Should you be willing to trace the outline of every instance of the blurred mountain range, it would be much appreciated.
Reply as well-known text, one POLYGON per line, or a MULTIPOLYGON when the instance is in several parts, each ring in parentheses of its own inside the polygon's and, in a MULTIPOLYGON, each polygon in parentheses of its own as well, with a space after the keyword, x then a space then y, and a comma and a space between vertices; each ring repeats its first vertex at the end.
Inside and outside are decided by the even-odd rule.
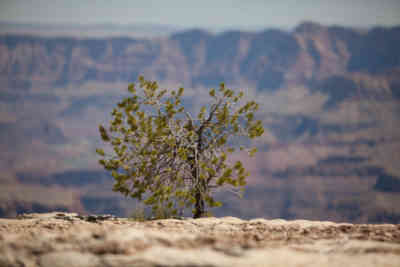
POLYGON ((125 94, 128 83, 135 81, 140 73, 148 79, 155 79, 165 88, 186 87, 185 105, 194 111, 207 101, 207 89, 224 82, 233 89, 244 89, 249 98, 255 98, 261 105, 260 118, 265 122, 266 134, 257 144, 260 150, 255 159, 249 160, 245 155, 237 154, 252 173, 243 200, 223 192, 218 193, 225 205, 212 211, 218 216, 229 215, 245 218, 253 217, 324 220, 358 222, 400 222, 400 63, 400 27, 384 28, 379 27, 363 30, 305 22, 292 31, 272 29, 256 32, 231 31, 214 34, 198 29, 172 33, 162 38, 104 37, 100 38, 84 38, 80 36, 48 37, 32 34, 1 33, 0 41, 0 217, 9 217, 21 212, 60 210, 96 213, 110 213, 127 217, 137 204, 111 191, 113 179, 99 167, 94 151, 101 143, 97 131, 98 124, 107 122, 112 108, 125 94))

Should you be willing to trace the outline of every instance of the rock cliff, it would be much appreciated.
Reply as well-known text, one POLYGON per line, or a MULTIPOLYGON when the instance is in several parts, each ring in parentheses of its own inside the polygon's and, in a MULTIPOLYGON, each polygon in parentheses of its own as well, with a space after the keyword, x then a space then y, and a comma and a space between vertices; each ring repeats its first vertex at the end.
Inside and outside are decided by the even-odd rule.
POLYGON ((207 104, 207 88, 218 85, 222 81, 234 89, 244 89, 247 95, 261 104, 259 118, 263 120, 266 132, 259 144, 257 158, 251 161, 237 153, 251 173, 244 199, 239 201, 225 194, 217 196, 225 203, 223 207, 212 212, 219 216, 232 215, 247 218, 257 217, 362 222, 400 222, 400 137, 400 51, 400 27, 361 30, 337 26, 327 26, 306 22, 289 32, 276 29, 267 29, 257 32, 232 31, 214 34, 199 29, 175 33, 167 37, 152 39, 121 37, 84 38, 80 37, 50 37, 16 34, 0 34, 0 217, 10 217, 22 212, 71 211, 97 213, 113 213, 128 217, 133 204, 111 192, 112 182, 110 175, 100 170, 94 151, 100 145, 98 125, 106 122, 113 107, 126 93, 127 84, 136 80, 139 74, 159 81, 161 86, 169 88, 185 87, 184 105, 191 111, 199 110, 201 104, 207 104))

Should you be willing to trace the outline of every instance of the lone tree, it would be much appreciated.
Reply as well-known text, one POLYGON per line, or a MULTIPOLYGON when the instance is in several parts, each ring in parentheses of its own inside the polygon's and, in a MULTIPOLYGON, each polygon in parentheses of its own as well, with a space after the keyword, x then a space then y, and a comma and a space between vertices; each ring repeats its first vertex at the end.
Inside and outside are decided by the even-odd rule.
MULTIPOLYGON (((142 201, 147 205, 152 205, 153 214, 166 209, 168 214, 175 215, 187 208, 192 208, 194 219, 204 216, 206 212, 206 205, 213 207, 222 206, 212 196, 216 189, 222 186, 228 186, 231 191, 239 193, 246 184, 246 178, 249 174, 245 169, 240 161, 230 164, 226 156, 234 151, 236 146, 232 142, 231 137, 242 136, 253 138, 261 136, 264 131, 261 121, 254 119, 254 113, 258 108, 258 104, 253 101, 242 104, 240 100, 243 96, 243 92, 236 93, 221 84, 219 90, 212 89, 208 92, 211 98, 209 106, 203 106, 196 117, 186 112, 181 102, 184 89, 180 88, 176 91, 161 90, 156 81, 148 81, 140 76, 138 91, 135 84, 129 84, 128 91, 132 94, 120 102, 112 112, 112 118, 109 127, 99 126, 99 130, 103 141, 111 144, 113 149, 107 154, 102 148, 95 151, 103 158, 99 162, 108 170, 112 171, 112 175, 115 179, 114 190, 142 201)), ((251 157, 256 152, 256 148, 247 149, 251 157)))

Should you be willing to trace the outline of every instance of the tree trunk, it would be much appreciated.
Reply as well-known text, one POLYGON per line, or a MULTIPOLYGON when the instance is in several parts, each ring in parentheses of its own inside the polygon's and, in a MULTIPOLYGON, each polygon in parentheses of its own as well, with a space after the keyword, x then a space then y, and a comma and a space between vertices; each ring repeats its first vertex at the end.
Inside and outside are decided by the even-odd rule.
POLYGON ((200 178, 196 176, 198 175, 197 167, 194 163, 192 166, 192 175, 196 180, 197 182, 195 196, 194 194, 195 200, 195 210, 193 216, 193 218, 198 218, 203 217, 203 216, 205 213, 205 203, 204 201, 202 192, 204 192, 203 182, 198 179, 200 178))
POLYGON ((205 213, 205 202, 203 196, 204 191, 205 193, 206 185, 204 180, 200 180, 199 173, 199 168, 197 162, 198 158, 197 160, 196 152, 200 152, 201 154, 202 148, 202 129, 201 127, 198 133, 199 137, 197 144, 197 151, 195 150, 193 151, 194 159, 192 166, 192 177, 195 178, 196 182, 197 182, 195 196, 195 211, 193 217, 194 218, 199 218, 204 217, 205 213))
POLYGON ((195 212, 193 218, 200 218, 204 216, 205 212, 204 201, 201 194, 200 190, 198 190, 195 195, 196 202, 195 205, 195 212))

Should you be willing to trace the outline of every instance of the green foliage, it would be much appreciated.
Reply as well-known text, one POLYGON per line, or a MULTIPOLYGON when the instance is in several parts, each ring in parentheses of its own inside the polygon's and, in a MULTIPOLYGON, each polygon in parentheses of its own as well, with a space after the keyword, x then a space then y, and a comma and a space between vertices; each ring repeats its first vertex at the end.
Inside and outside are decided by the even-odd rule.
MULTIPOLYGON (((251 101, 240 105, 243 92, 237 93, 221 84, 219 90, 211 89, 209 93, 211 98, 210 105, 202 107, 198 115, 194 118, 185 110, 182 104, 183 88, 170 92, 160 89, 157 82, 145 80, 141 75, 139 79, 139 90, 133 83, 128 86, 128 91, 132 94, 118 103, 111 113, 112 119, 108 127, 99 126, 99 130, 102 140, 112 146, 112 151, 109 155, 102 149, 96 149, 97 154, 102 157, 98 162, 106 169, 110 171, 115 180, 113 190, 139 200, 152 207, 153 214, 175 216, 180 213, 186 208, 193 208, 194 217, 200 217, 206 215, 205 206, 216 207, 223 205, 212 197, 214 191, 221 186, 229 187, 233 191, 246 185, 246 178, 249 174, 245 169, 240 161, 235 162, 231 167, 227 160, 229 154, 236 150, 229 142, 233 136, 245 136, 251 139, 262 135, 264 131, 261 121, 254 120, 254 113, 258 108, 258 103, 251 101)), ((251 148, 248 153, 252 156, 257 150, 251 148)))
POLYGON ((145 210, 143 206, 136 206, 134 210, 131 213, 129 217, 129 219, 136 221, 144 221, 148 220, 147 216, 146 215, 145 210))
POLYGON ((152 211, 151 215, 147 214, 145 209, 143 205, 136 205, 134 209, 130 214, 129 219, 136 221, 145 221, 157 219, 165 219, 169 218, 180 219, 183 217, 171 213, 172 209, 157 209, 156 211, 152 211))

